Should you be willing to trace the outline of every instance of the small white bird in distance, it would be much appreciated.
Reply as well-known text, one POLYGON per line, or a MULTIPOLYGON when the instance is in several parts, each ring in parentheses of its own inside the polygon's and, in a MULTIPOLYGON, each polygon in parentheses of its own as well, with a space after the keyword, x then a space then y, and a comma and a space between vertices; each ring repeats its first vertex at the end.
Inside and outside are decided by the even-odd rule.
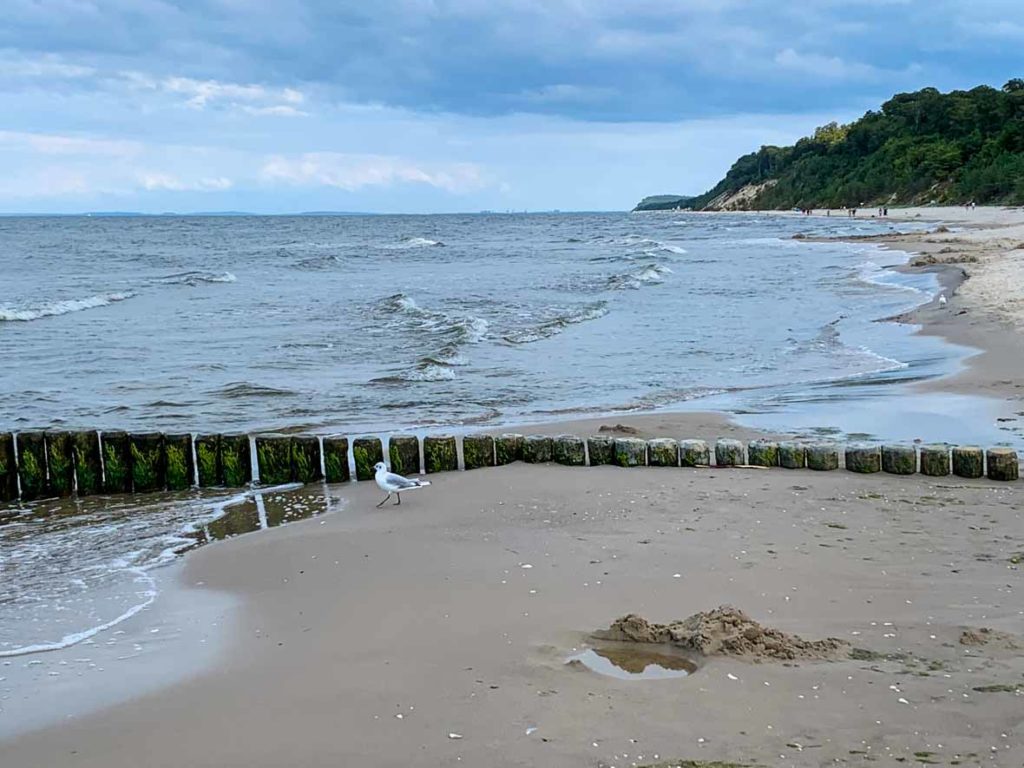
POLYGON ((431 485, 430 481, 423 481, 416 479, 410 479, 388 471, 386 466, 382 461, 374 465, 376 485, 388 495, 377 505, 378 509, 389 500, 394 493, 397 497, 396 505, 401 505, 400 493, 431 485))
POLYGON ((940 294, 939 299, 938 299, 940 304, 944 306, 947 302, 947 298, 944 294, 940 294))

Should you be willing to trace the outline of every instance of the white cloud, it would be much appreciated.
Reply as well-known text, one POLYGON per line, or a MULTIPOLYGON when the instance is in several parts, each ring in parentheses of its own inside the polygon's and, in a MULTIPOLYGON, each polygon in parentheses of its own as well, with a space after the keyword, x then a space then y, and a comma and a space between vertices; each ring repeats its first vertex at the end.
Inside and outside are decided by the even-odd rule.
POLYGON ((143 146, 137 142, 126 140, 100 139, 95 138, 53 134, 25 132, 0 131, 0 147, 27 150, 38 154, 53 155, 101 156, 129 158, 141 153, 143 146))
POLYGON ((310 113, 297 109, 290 105, 275 105, 263 107, 247 106, 242 107, 243 111, 249 114, 260 116, 304 117, 308 116, 310 113))
POLYGON ((229 189, 233 186, 233 182, 225 177, 211 177, 187 180, 171 174, 160 172, 144 172, 139 175, 138 180, 142 188, 148 191, 162 190, 173 191, 221 191, 229 189))
POLYGON ((878 69, 872 66, 857 62, 851 62, 835 56, 827 56, 810 53, 801 53, 791 48, 787 48, 777 53, 774 58, 774 62, 779 68, 787 71, 829 79, 868 79, 876 77, 880 73, 878 69))
POLYGON ((484 175, 479 166, 471 163, 456 163, 423 165, 394 156, 351 154, 328 152, 312 152, 294 156, 273 156, 265 163, 260 177, 267 182, 282 182, 293 185, 334 187, 345 190, 355 190, 372 186, 389 186, 400 183, 419 183, 452 192, 464 192, 478 189, 486 185, 484 175))
POLYGON ((64 61, 63 57, 53 54, 35 55, 27 55, 17 51, 5 50, 0 53, 0 80, 21 78, 30 79, 77 79, 90 77, 96 74, 94 67, 64 61))

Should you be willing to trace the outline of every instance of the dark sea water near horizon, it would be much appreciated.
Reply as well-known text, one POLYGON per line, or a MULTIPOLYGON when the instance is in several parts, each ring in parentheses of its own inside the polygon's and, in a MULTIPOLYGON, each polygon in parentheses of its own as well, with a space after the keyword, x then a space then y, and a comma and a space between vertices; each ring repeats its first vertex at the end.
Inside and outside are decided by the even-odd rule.
MULTIPOLYGON (((931 300, 939 289, 935 275, 892 271, 907 257, 872 244, 794 240, 793 234, 842 236, 925 229, 927 225, 841 217, 612 213, 582 214, 295 217, 0 218, 0 431, 55 427, 206 432, 299 429, 320 433, 455 430, 571 419, 577 416, 659 410, 721 410, 754 427, 817 434, 995 443, 1009 438, 995 427, 991 402, 966 396, 908 393, 905 384, 954 372, 969 351, 895 323, 877 322, 931 300)), ((170 561, 240 498, 199 492, 164 498, 13 505, 0 512, 0 657, 16 659, 28 649, 91 642, 157 599, 153 567, 170 561)), ((267 516, 260 499, 251 514, 263 526, 267 516)))

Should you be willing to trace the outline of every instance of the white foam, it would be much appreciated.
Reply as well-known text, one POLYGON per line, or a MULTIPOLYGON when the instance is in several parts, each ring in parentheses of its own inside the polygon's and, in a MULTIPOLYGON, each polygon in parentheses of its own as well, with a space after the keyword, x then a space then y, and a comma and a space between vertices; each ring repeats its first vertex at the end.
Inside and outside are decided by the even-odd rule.
POLYGON ((84 298, 42 303, 23 308, 14 308, 9 306, 0 308, 0 321, 15 321, 26 322, 46 317, 57 316, 79 311, 106 306, 131 298, 136 294, 129 292, 96 295, 84 298))

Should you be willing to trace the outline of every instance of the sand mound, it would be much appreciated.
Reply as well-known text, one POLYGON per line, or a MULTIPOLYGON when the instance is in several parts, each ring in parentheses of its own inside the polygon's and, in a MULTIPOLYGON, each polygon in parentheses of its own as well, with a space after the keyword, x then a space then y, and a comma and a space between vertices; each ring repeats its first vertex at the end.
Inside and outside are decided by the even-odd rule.
POLYGON ((1015 636, 988 628, 975 629, 969 628, 963 631, 958 642, 966 646, 983 646, 992 645, 1005 650, 1021 650, 1021 646, 1015 636))
POLYGON ((755 661, 768 660, 805 660, 838 658, 847 655, 848 644, 836 638, 811 641, 761 625, 736 608, 722 606, 711 611, 697 613, 684 620, 665 624, 653 624, 638 615, 630 614, 615 621, 608 630, 595 633, 600 639, 647 643, 667 643, 708 656, 728 656, 755 661))

